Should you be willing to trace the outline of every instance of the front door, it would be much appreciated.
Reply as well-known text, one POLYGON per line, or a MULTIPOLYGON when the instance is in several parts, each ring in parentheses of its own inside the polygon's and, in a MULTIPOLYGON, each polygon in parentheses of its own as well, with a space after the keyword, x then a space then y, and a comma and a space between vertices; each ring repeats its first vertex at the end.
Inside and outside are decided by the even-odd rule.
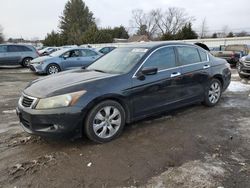
POLYGON ((63 66, 65 70, 68 70, 76 68, 81 67, 81 51, 79 50, 71 50, 67 52, 63 55, 64 60, 63 58, 62 62, 63 60, 63 66))
POLYGON ((142 65, 140 69, 135 75, 132 82, 133 87, 132 92, 132 98, 134 118, 138 118, 159 111, 161 111, 169 107, 173 107, 175 103, 179 101, 182 96, 180 96, 182 90, 181 85, 180 79, 181 73, 181 68, 178 67, 176 63, 176 57, 175 52, 173 47, 161 47, 151 54, 144 64, 142 65), (145 75, 144 79, 139 79, 138 75, 142 69, 149 68, 151 67, 159 68, 157 74, 151 75, 145 75))

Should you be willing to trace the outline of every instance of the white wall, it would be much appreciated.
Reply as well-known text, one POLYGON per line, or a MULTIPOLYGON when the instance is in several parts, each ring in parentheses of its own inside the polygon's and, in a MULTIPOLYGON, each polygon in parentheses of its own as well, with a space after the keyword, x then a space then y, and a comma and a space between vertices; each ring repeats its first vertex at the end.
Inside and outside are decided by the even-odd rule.
MULTIPOLYGON (((235 37, 233 38, 226 38, 204 39, 185 40, 183 40, 183 42, 192 43, 192 44, 198 42, 204 43, 209 47, 218 47, 221 45, 238 44, 246 44, 250 45, 250 37, 235 37)), ((118 47, 123 46, 134 44, 139 44, 136 42, 132 43, 116 43, 98 44, 91 44, 92 47, 96 47, 96 48, 108 46, 114 46, 118 47)), ((152 43, 159 44, 167 42, 170 42, 168 41, 159 41, 155 42, 155 41, 153 42, 149 42, 152 43)))

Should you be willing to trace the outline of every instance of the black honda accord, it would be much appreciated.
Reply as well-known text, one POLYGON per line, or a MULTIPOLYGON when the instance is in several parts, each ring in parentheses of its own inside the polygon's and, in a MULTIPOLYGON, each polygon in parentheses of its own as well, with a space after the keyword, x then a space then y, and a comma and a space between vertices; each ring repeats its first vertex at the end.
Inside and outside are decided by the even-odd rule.
POLYGON ((155 44, 149 43, 145 44, 133 45, 115 49, 115 50, 99 59, 87 68, 68 71, 33 81, 24 90, 18 104, 17 113, 20 119, 21 125, 25 131, 29 133, 43 136, 64 135, 69 133, 78 137, 84 134, 90 139, 96 142, 101 143, 107 142, 119 136, 122 132, 125 124, 159 113, 177 108, 194 103, 201 102, 207 106, 214 106, 219 102, 222 93, 230 85, 231 75, 230 68, 225 60, 213 57, 211 54, 198 46, 184 43, 175 43, 155 44))

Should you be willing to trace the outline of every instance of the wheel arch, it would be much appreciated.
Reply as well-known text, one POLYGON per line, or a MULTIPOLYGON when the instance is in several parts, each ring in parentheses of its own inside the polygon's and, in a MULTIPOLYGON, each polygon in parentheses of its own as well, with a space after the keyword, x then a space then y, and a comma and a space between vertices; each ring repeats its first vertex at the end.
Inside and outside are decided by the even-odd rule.
POLYGON ((110 100, 112 100, 119 103, 123 108, 125 111, 125 121, 126 123, 130 123, 131 121, 131 110, 129 105, 126 101, 125 97, 121 95, 117 94, 108 94, 100 97, 98 97, 94 99, 87 105, 86 110, 87 108, 86 115, 87 115, 92 108, 99 103, 103 101, 110 100))
POLYGON ((221 83, 223 89, 224 87, 224 81, 222 75, 217 74, 212 77, 213 78, 218 79, 221 83))

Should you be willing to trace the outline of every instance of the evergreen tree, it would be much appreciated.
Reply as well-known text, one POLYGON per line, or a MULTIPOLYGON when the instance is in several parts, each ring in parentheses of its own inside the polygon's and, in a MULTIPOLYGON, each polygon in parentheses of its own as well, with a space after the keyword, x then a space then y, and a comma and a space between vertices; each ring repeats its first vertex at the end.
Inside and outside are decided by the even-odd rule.
POLYGON ((128 39, 129 37, 129 35, 127 31, 124 26, 119 26, 121 27, 115 27, 113 30, 113 38, 128 39))
POLYGON ((112 43, 113 41, 113 39, 112 34, 110 29, 105 29, 97 30, 99 29, 95 26, 91 26, 84 34, 83 41, 83 43, 87 44, 102 43, 112 43))
POLYGON ((198 37, 197 33, 192 29, 192 25, 193 24, 189 23, 185 25, 185 27, 184 25, 180 31, 179 30, 175 37, 176 40, 180 40, 191 39, 197 39, 198 37))
POLYGON ((65 44, 81 44, 83 40, 83 33, 87 31, 89 27, 94 25, 95 27, 95 20, 92 13, 82 0, 69 0, 66 4, 63 12, 63 16, 61 16, 60 25, 61 32, 63 40, 65 44))
POLYGON ((233 32, 229 32, 227 36, 228 37, 234 37, 234 36, 233 32))
POLYGON ((218 38, 217 33, 213 33, 212 36, 212 38, 218 38))
POLYGON ((64 45, 63 42, 62 38, 60 34, 55 32, 55 31, 50 32, 52 33, 48 33, 44 41, 43 42, 44 45, 47 46, 59 46, 64 45))

